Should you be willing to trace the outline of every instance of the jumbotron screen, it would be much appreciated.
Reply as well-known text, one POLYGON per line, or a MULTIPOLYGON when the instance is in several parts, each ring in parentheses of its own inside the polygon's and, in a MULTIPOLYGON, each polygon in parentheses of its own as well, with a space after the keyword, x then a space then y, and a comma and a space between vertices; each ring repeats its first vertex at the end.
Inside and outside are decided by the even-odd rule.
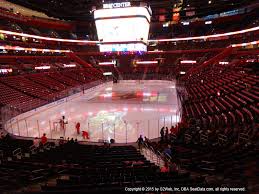
POLYGON ((146 7, 126 7, 122 8, 102 9, 94 11, 94 17, 97 30, 98 39, 101 41, 100 48, 100 52, 125 51, 146 51, 147 49, 146 43, 148 38, 150 23, 151 14, 150 10, 146 7))

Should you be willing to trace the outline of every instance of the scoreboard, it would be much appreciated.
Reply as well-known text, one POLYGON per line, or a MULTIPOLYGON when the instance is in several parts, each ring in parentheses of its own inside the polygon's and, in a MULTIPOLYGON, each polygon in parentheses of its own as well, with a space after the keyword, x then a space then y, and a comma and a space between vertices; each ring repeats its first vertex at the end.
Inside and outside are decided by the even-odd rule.
POLYGON ((151 12, 150 8, 146 7, 131 7, 129 2, 122 3, 104 4, 103 9, 95 10, 94 15, 98 38, 100 42, 99 48, 101 52, 124 51, 147 51, 147 43, 150 25, 151 16, 151 12))

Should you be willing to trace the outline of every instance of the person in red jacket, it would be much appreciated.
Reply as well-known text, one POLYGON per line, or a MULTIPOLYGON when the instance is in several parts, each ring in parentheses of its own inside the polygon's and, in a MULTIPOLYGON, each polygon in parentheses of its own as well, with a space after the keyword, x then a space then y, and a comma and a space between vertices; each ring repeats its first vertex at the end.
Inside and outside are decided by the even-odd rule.
POLYGON ((45 132, 41 138, 41 144, 44 145, 47 143, 47 138, 45 132))
POLYGON ((86 131, 82 131, 82 135, 83 139, 91 139, 89 137, 89 133, 86 131))
POLYGON ((171 126, 170 130, 171 134, 174 134, 175 130, 175 127, 173 126, 171 126))
POLYGON ((80 133, 80 123, 78 121, 76 125, 76 129, 78 136, 80 133))
POLYGON ((161 167, 160 172, 166 173, 169 172, 169 167, 167 162, 166 161, 163 167, 161 167))

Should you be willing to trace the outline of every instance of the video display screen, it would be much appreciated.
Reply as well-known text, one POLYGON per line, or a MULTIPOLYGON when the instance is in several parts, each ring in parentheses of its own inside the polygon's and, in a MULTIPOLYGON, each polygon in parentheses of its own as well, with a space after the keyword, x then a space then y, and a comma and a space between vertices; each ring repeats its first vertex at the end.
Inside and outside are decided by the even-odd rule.
POLYGON ((151 15, 146 7, 129 7, 125 8, 103 9, 94 11, 94 17, 97 30, 98 39, 103 43, 100 46, 100 52, 125 51, 146 51, 147 49, 146 43, 148 39, 151 15))

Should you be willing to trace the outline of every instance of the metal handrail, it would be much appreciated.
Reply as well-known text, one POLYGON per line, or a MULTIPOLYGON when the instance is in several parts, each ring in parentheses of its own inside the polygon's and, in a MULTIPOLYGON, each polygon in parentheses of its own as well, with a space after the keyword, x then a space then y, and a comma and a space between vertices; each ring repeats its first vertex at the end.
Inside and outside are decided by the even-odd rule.
POLYGON ((22 154, 22 152, 21 148, 18 148, 16 149, 12 152, 13 156, 17 156, 22 154))
POLYGON ((143 145, 144 143, 145 147, 149 148, 147 147, 149 147, 147 143, 144 142, 143 145))
POLYGON ((162 153, 159 151, 157 151, 158 155, 157 154, 159 161, 160 164, 162 158, 163 161, 162 153))
POLYGON ((44 150, 45 148, 46 150, 51 148, 51 144, 48 142, 43 146, 44 150))
POLYGON ((172 158, 168 153, 165 153, 165 156, 167 157, 165 157, 167 161, 168 162, 169 162, 173 159, 172 158))
POLYGON ((30 153, 36 153, 37 147, 34 145, 33 145, 29 147, 30 153))

